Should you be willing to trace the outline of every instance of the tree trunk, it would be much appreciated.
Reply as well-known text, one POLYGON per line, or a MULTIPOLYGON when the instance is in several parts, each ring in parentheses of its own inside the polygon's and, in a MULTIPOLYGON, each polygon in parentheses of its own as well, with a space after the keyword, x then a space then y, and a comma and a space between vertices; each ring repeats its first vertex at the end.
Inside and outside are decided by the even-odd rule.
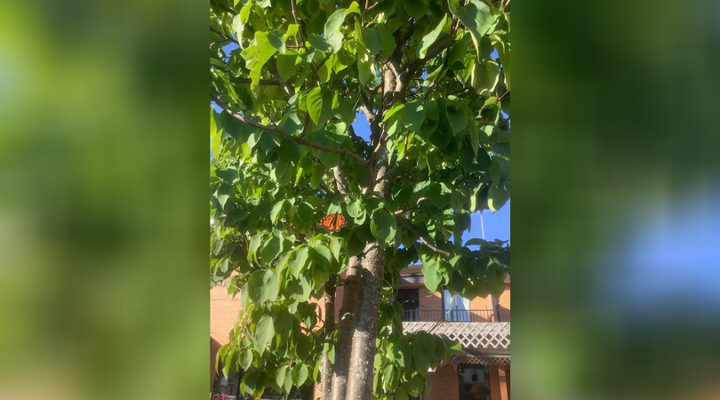
POLYGON ((346 282, 343 288, 343 302, 340 310, 339 323, 339 329, 337 343, 335 350, 335 363, 333 367, 332 380, 332 392, 330 397, 326 397, 322 400, 344 400, 346 394, 352 339, 352 332, 354 325, 354 309, 359 298, 361 288, 359 280, 360 274, 360 262, 362 255, 351 257, 348 264, 348 272, 346 276, 346 282))
MULTIPOLYGON (((335 304, 337 276, 333 274, 325 285, 325 302, 324 329, 326 338, 330 337, 335 329, 335 304)), ((332 365, 327 355, 324 354, 321 374, 322 394, 322 399, 329 399, 331 394, 332 386, 331 382, 332 378, 332 365)))
POLYGON ((368 400, 372 398, 372 387, 374 371, 373 364, 376 351, 375 343, 381 293, 385 254, 377 242, 370 244, 362 263, 362 300, 358 302, 357 313, 352 339, 352 346, 346 400, 368 400))
MULTIPOLYGON (((354 309, 354 319, 352 329, 352 341, 350 346, 349 365, 347 376, 347 389, 344 393, 333 389, 333 400, 371 400, 373 391, 374 359, 376 352, 376 342, 385 258, 385 252, 378 241, 366 245, 361 262, 359 296, 354 309)), ((373 192, 378 193, 383 199, 387 198, 389 190, 388 172, 389 162, 386 144, 388 137, 384 127, 377 123, 382 117, 382 113, 375 117, 371 127, 373 131, 370 183, 362 193, 367 193, 371 186, 373 192)), ((389 64, 385 66, 383 90, 383 109, 389 109, 395 98, 399 80, 393 71, 393 66, 389 64)), ((334 381, 333 383, 340 390, 340 383, 334 381)), ((346 345, 347 339, 342 342, 346 345)))
MULTIPOLYGON (((346 400, 371 400, 373 391, 374 359, 376 351, 375 341, 377 334, 378 322, 385 258, 385 252, 378 241, 367 244, 362 262, 362 298, 357 307, 350 360, 350 378, 347 385, 346 400)), ((380 194, 383 198, 387 198, 389 187, 387 172, 388 168, 388 154, 385 144, 388 135, 383 128, 378 138, 378 143, 375 154, 375 163, 373 167, 373 191, 380 194)), ((385 87, 394 90, 395 82, 393 73, 386 69, 385 78, 385 87)))

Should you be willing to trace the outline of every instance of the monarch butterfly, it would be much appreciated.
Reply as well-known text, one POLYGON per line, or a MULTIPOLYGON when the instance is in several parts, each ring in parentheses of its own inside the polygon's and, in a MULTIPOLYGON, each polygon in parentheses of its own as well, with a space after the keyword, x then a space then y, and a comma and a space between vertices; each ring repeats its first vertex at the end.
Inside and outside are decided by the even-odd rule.
POLYGON ((347 223, 345 217, 339 213, 334 213, 325 217, 318 222, 316 226, 325 229, 330 232, 339 232, 347 223))

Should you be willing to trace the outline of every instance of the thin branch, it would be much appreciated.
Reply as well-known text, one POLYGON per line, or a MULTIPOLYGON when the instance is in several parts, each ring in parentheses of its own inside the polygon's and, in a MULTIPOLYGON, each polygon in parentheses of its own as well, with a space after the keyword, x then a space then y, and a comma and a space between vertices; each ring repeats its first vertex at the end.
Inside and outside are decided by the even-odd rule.
POLYGON ((231 9, 220 4, 216 2, 211 0, 212 3, 222 10, 227 12, 233 15, 237 15, 237 11, 231 9))
POLYGON ((342 169, 341 164, 339 164, 333 168, 332 167, 333 177, 336 183, 337 191, 345 196, 349 191, 346 180, 345 176, 342 169))
POLYGON ((438 40, 429 47, 425 57, 421 59, 416 59, 408 63, 406 70, 411 76, 423 65, 428 61, 436 56, 451 45, 453 42, 453 36, 444 33, 443 37, 438 40))
POLYGON ((217 34, 227 40, 237 44, 239 45, 239 42, 232 37, 228 37, 223 33, 218 31, 212 27, 210 27, 211 32, 213 32, 217 34))
POLYGON ((452 253, 446 251, 438 248, 432 244, 426 239, 422 236, 419 235, 415 229, 410 226, 408 222, 403 218, 398 218, 408 229, 411 233, 419 237, 420 242, 432 250, 448 258, 452 257, 452 253))
MULTIPOLYGON (((283 86, 284 84, 280 80, 262 79, 261 79, 259 83, 261 85, 279 86, 283 86)), ((248 84, 252 83, 252 80, 248 78, 239 78, 233 77, 232 76, 231 81, 242 84, 248 84)))
POLYGON ((363 14, 372 10, 379 6, 379 5, 383 3, 380 2, 377 2, 372 5, 368 7, 367 8, 367 3, 366 1, 366 6, 363 12, 363 14))
POLYGON ((312 331, 312 330, 305 327, 301 326, 301 329, 305 331, 311 335, 317 341, 321 343, 326 343, 334 345, 337 345, 337 342, 333 340, 325 339, 315 336, 316 331, 312 331))
POLYGON ((375 117, 367 107, 368 106, 363 105, 358 108, 358 109, 362 111, 364 114, 368 122, 368 124, 371 124, 373 121, 375 117))
POLYGON ((366 166, 367 162, 360 156, 345 149, 339 148, 333 148, 313 142, 305 140, 304 138, 292 136, 283 129, 274 125, 264 125, 248 119, 244 116, 231 110, 226 104, 221 101, 218 96, 211 96, 213 100, 231 116, 253 127, 266 131, 279 133, 284 139, 303 145, 324 151, 337 153, 352 158, 361 164, 366 166))
POLYGON ((429 199, 426 197, 420 197, 416 202, 416 204, 405 210, 399 210, 394 213, 394 215, 403 215, 417 208, 421 202, 429 199))
POLYGON ((303 42, 305 41, 304 36, 303 28, 298 19, 296 9, 296 0, 290 0, 291 6, 291 11, 295 22, 299 27, 300 35, 303 42))

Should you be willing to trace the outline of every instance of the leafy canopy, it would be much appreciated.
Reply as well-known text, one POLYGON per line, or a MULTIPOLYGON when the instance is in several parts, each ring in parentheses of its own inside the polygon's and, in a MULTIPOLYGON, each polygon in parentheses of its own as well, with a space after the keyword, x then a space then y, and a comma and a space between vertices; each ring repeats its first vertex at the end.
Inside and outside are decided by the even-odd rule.
POLYGON ((459 345, 424 333, 404 336, 401 323, 402 307, 390 296, 400 281, 399 272, 409 264, 421 262, 427 288, 434 291, 445 287, 468 298, 501 294, 509 264, 509 248, 505 242, 474 239, 462 244, 462 234, 470 229, 470 214, 483 210, 498 211, 510 197, 510 11, 501 5, 479 0, 387 0, 366 6, 353 1, 300 0, 212 0, 210 22, 211 134, 211 283, 225 283, 230 294, 240 293, 243 309, 229 344, 221 348, 218 359, 227 367, 249 369, 240 386, 243 391, 258 397, 268 388, 280 393, 318 381, 323 354, 333 361, 337 331, 324 329, 317 303, 324 296, 327 282, 346 268, 349 258, 360 253, 368 242, 378 241, 387 253, 375 362, 375 397, 405 398, 427 392, 427 370, 459 351, 459 345), (381 146, 388 151, 389 192, 386 196, 372 191, 372 166, 381 146), (347 216, 348 226, 332 235, 315 227, 316 221, 335 211, 347 216), (362 114, 369 122, 371 135, 359 135, 353 123, 362 114), (387 92, 389 76, 396 80, 395 91, 387 92))

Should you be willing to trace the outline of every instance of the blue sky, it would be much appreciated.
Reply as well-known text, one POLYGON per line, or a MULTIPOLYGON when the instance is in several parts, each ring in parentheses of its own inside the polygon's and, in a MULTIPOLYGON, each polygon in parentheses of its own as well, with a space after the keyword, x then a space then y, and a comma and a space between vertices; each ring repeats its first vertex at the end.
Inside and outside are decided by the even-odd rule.
POLYGON ((720 310, 720 254, 718 248, 720 233, 720 185, 713 187, 682 191, 682 198, 673 199, 656 196, 635 209, 632 217, 617 223, 615 240, 611 244, 602 263, 603 270, 613 270, 612 274, 602 274, 605 280, 600 292, 608 290, 618 293, 614 300, 621 302, 631 311, 641 311, 656 309, 661 312, 674 311, 676 316, 682 317, 710 310, 717 314, 720 310))

